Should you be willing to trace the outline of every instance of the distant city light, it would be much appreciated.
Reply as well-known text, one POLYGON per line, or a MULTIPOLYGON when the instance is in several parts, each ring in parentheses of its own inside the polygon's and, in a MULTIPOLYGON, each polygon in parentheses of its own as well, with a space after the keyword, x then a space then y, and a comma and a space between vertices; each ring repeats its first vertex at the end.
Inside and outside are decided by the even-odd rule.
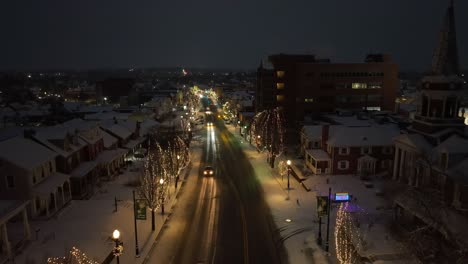
POLYGON ((107 97, 102 98, 105 100, 103 101, 107 101, 107 97))
POLYGON ((28 74, 27 77, 30 78, 32 77, 31 74, 28 74))

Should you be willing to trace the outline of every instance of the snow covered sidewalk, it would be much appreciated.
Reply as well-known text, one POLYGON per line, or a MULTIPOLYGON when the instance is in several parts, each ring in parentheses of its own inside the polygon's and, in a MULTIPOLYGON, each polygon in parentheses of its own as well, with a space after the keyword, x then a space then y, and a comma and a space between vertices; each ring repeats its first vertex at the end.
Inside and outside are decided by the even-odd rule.
MULTIPOLYGON (((20 255, 16 256, 15 263, 45 263, 46 257, 57 257, 64 256, 69 249, 74 246, 78 248, 89 257, 101 263, 111 252, 115 244, 111 237, 113 230, 119 229, 124 248, 121 258, 122 263, 142 263, 149 251, 167 216, 171 213, 173 204, 176 203, 176 194, 183 184, 187 176, 196 174, 196 169, 189 165, 182 173, 180 184, 176 190, 173 183, 170 189, 170 196, 165 207, 165 215, 161 214, 160 209, 156 214, 156 230, 151 232, 151 212, 147 210, 147 220, 137 220, 138 230, 138 242, 140 258, 136 258, 135 245, 135 236, 134 232, 132 187, 128 186, 129 182, 136 180, 138 176, 137 172, 131 172, 129 169, 117 177, 115 181, 105 183, 90 200, 74 200, 55 216, 47 221, 31 221, 31 228, 33 235, 33 240, 20 255), (118 199, 116 213, 114 198, 118 199)), ((201 154, 201 147, 199 143, 193 142, 191 148, 191 155, 192 161, 199 161, 201 154)))
MULTIPOLYGON (((290 176, 290 190, 287 189, 287 177, 279 175, 276 169, 271 169, 266 161, 266 153, 258 153, 257 149, 246 141, 233 126, 227 126, 231 133, 235 135, 242 143, 245 154, 249 157, 264 191, 266 200, 269 206, 289 257, 289 263, 299 264, 306 263, 339 263, 336 255, 334 234, 336 215, 339 204, 333 204, 331 212, 329 238, 329 253, 324 251, 326 238, 327 217, 322 217, 322 246, 317 245, 317 240, 319 227, 317 213, 317 196, 328 196, 328 188, 332 188, 332 194, 338 192, 347 192, 357 199, 352 204, 357 205, 363 216, 360 231, 366 245, 361 253, 372 260, 375 256, 384 256, 388 257, 401 254, 401 246, 392 239, 385 228, 386 221, 391 218, 391 211, 387 202, 375 194, 375 190, 367 188, 357 177, 350 175, 302 175, 304 161, 283 156, 279 159, 292 159, 292 168, 299 177, 305 179, 302 186, 294 177, 290 176)), ((396 262, 384 262, 388 263, 398 263, 396 262)))

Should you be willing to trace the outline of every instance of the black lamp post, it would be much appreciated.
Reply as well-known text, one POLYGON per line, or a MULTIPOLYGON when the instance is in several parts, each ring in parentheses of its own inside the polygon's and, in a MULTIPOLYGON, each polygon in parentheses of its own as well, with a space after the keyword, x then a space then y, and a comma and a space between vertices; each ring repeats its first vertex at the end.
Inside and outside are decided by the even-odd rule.
MULTIPOLYGON (((164 214, 164 197, 161 197, 161 212, 163 216, 164 214)), ((162 177, 159 182, 161 184, 161 188, 163 188, 164 180, 162 177)), ((161 189, 161 193, 162 195, 162 191, 161 189)))
POLYGON ((122 254, 123 250, 123 243, 119 240, 120 236, 120 232, 116 229, 113 233, 112 235, 113 239, 115 242, 115 246, 113 250, 113 253, 116 258, 117 264, 120 264, 119 260, 119 256, 122 254))
POLYGON ((291 161, 289 160, 287 160, 287 167, 288 165, 287 172, 287 188, 289 191, 290 187, 290 169, 291 161))

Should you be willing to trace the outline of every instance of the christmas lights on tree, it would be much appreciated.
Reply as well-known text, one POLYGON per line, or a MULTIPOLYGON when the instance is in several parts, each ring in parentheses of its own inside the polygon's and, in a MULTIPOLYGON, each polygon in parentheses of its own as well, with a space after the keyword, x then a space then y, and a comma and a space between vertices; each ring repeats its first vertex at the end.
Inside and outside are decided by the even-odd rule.
POLYGON ((282 112, 278 107, 274 109, 266 110, 257 114, 253 119, 251 124, 250 133, 250 137, 255 140, 259 151, 268 151, 269 160, 271 167, 274 167, 275 158, 283 153, 284 147, 285 129, 284 124, 284 120, 282 112))
POLYGON ((341 264, 351 264, 356 263, 357 251, 354 242, 359 241, 359 232, 354 224, 352 216, 349 210, 350 205, 348 201, 345 203, 341 203, 339 209, 337 213, 335 229, 334 238, 335 236, 335 245, 336 253, 337 257, 341 264))
POLYGON ((87 255, 74 246, 69 252, 68 256, 64 257, 51 257, 47 259, 47 264, 98 264, 100 263, 96 261, 87 256, 87 255))

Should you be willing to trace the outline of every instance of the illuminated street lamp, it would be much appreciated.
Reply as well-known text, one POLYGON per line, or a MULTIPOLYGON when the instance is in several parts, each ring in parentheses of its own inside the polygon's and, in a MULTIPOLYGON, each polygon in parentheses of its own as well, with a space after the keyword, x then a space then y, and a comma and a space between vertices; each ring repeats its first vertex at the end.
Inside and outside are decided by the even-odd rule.
MULTIPOLYGON (((165 198, 161 197, 162 202, 161 205, 161 212, 163 216, 164 214, 164 199, 165 198)), ((164 180, 162 177, 159 182, 161 184, 161 188, 162 188, 163 188, 164 180)), ((162 189, 161 189, 161 193, 162 193, 162 189)))
POLYGON ((112 237, 115 242, 115 246, 113 250, 113 254, 116 258, 117 264, 119 264, 119 256, 122 255, 123 251, 123 243, 119 240, 120 236, 120 233, 117 229, 113 231, 112 237))
POLYGON ((291 161, 289 160, 287 160, 287 167, 288 165, 287 172, 287 188, 289 191, 290 187, 290 169, 291 161))

